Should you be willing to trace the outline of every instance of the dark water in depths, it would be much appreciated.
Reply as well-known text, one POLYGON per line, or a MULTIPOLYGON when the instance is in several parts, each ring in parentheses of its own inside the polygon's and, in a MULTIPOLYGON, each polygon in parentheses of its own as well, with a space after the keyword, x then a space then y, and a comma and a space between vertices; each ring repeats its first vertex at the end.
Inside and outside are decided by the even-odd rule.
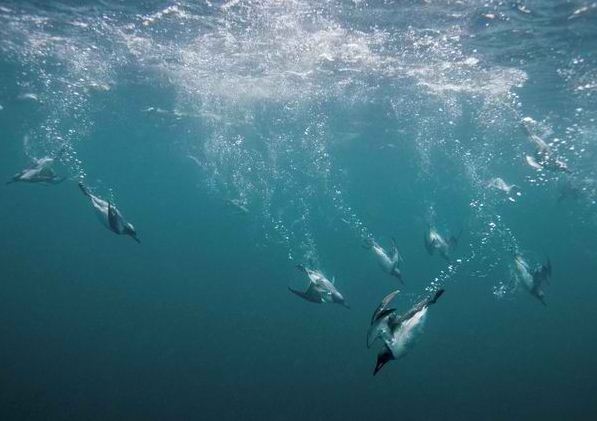
POLYGON ((0 170, 6 180, 38 158, 55 157, 54 170, 68 181, 49 186, 14 183, 0 188, 0 419, 274 419, 278 420, 497 419, 595 419, 597 263, 597 4, 588 0, 554 1, 243 1, 93 1, 15 1, 0 1, 0 170), (377 349, 366 349, 365 337, 372 311, 390 290, 401 289, 394 303, 401 313, 440 285, 447 292, 429 312, 423 334, 406 358, 391 362, 373 378, 377 349), (287 286, 306 288, 306 277, 293 267, 306 262, 333 277, 352 309, 308 303, 289 293, 287 286), (75 184, 82 179, 98 196, 111 200, 136 227, 142 244, 108 232, 94 217, 92 208, 75 184), (550 283, 544 286, 546 307, 529 294, 513 262, 517 251, 534 267, 549 257, 554 268, 550 283), (370 252, 362 248, 363 238, 374 238, 388 249, 394 236, 403 254, 404 285, 381 271, 370 252), (422 239, 428 223, 443 233, 463 233, 451 264, 426 252, 422 239), (527 165, 536 150, 521 122, 527 117, 529 131, 550 143, 550 157, 566 163, 572 174, 527 165), (497 177, 517 186, 508 193, 487 185, 497 177))

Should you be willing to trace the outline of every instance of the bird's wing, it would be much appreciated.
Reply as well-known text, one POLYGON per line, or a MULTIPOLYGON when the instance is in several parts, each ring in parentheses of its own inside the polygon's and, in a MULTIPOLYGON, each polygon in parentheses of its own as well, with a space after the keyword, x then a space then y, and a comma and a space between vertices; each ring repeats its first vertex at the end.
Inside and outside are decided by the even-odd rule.
POLYGON ((390 293, 384 297, 379 305, 374 312, 372 318, 371 323, 378 319, 383 315, 384 311, 388 305, 392 300, 399 292, 399 290, 395 290, 390 293))

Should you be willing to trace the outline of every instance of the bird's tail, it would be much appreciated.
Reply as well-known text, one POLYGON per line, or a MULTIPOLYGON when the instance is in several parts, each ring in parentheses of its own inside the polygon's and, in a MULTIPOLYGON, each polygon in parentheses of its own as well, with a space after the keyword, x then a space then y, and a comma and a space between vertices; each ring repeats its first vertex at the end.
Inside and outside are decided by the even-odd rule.
POLYGON ((91 194, 88 189, 83 183, 82 181, 79 181, 78 184, 79 187, 85 196, 90 197, 91 195, 91 194))
POLYGON ((436 291, 432 297, 430 297, 427 303, 427 306, 429 306, 436 303, 439 298, 444 292, 445 290, 442 288, 436 291))
POLYGON ((363 248, 368 250, 372 248, 373 246, 373 240, 370 238, 363 238, 362 246, 363 248))

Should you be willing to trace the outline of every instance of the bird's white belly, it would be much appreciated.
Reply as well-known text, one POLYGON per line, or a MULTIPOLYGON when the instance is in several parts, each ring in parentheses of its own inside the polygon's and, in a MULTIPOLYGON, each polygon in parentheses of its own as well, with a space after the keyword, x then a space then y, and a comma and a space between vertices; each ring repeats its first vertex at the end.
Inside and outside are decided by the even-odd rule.
POLYGON ((382 250, 374 249, 378 263, 383 270, 390 273, 394 265, 390 258, 385 254, 382 250))
POLYGON ((516 260, 516 267, 519 274, 519 278, 522 282, 525 287, 529 290, 532 290, 534 282, 528 266, 525 262, 520 260, 516 260))
POLYGON ((531 274, 527 272, 521 272, 521 276, 520 277, 522 281, 522 282, 527 289, 530 290, 533 288, 533 284, 534 284, 533 278, 531 274))
POLYGON ((96 198, 92 198, 92 203, 96 216, 102 225, 109 229, 110 229, 108 212, 108 203, 100 199, 96 198))
POLYGON ((396 359, 403 357, 414 344, 422 332, 427 312, 427 307, 418 312, 408 320, 403 323, 398 330, 394 333, 393 340, 388 346, 396 359))
POLYGON ((41 169, 37 168, 32 168, 34 169, 29 169, 24 172, 21 177, 22 180, 33 180, 39 177, 41 169))

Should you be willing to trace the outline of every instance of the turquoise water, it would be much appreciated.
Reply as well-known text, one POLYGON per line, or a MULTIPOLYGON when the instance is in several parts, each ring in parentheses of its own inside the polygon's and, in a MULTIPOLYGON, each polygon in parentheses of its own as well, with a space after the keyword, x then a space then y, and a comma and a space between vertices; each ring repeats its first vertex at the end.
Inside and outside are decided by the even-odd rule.
POLYGON ((55 174, 68 179, 56 185, 14 183, 0 187, 0 419, 328 419, 595 419, 596 340, 597 204, 597 6, 590 1, 309 1, 90 1, 0 1, 0 170, 7 181, 37 158, 53 157, 55 174), (377 347, 366 349, 365 339, 371 315, 385 294, 400 288, 394 304, 401 314, 439 286, 447 292, 429 311, 422 336, 406 357, 389 363, 373 378, 377 347), (294 268, 298 263, 321 269, 343 294, 351 308, 307 303, 287 290, 307 288, 306 276, 294 268), (141 244, 103 228, 77 185, 78 180, 115 205, 136 228, 141 244), (542 305, 525 289, 512 254, 520 252, 533 268, 549 258, 554 269, 542 305), (380 270, 371 252, 362 247, 368 237, 389 250, 394 237, 403 257, 404 284, 380 270), (450 261, 426 253, 423 237, 429 223, 445 236, 462 234, 450 261), (530 133, 548 142, 551 155, 567 165, 571 173, 529 165, 526 157, 537 158, 530 133), (497 177, 517 186, 508 193, 490 185, 497 177))

